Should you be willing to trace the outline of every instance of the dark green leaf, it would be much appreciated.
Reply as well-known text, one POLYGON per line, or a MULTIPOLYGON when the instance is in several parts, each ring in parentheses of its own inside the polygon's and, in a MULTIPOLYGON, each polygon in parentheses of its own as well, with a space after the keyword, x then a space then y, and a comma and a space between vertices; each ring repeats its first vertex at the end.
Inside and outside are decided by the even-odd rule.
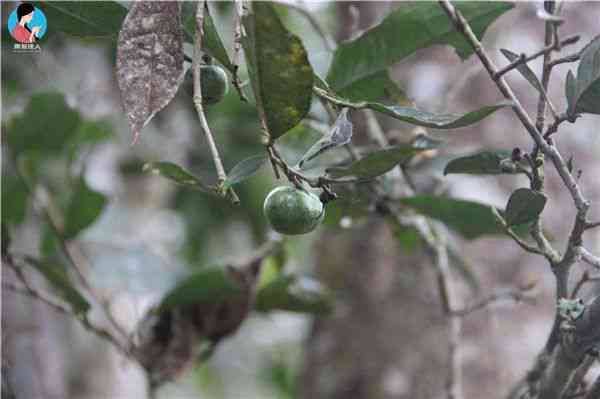
POLYGON ((239 292, 239 288, 233 280, 228 276, 226 270, 218 268, 208 268, 199 271, 186 278, 173 289, 165 295, 159 307, 160 311, 175 307, 203 303, 218 303, 239 292))
POLYGON ((256 155, 243 160, 235 166, 228 174, 227 180, 225 180, 224 184, 224 188, 228 188, 245 180, 252 176, 263 166, 266 161, 266 157, 263 155, 256 155))
MULTIPOLYGON (((543 92, 543 88, 540 81, 535 74, 531 69, 526 63, 522 63, 516 67, 517 71, 539 92, 543 92)), ((505 49, 500 50, 507 59, 512 62, 520 58, 518 54, 514 53, 509 50, 505 49)))
MULTIPOLYGON (((472 49, 460 32, 458 32, 439 4, 432 2, 410 2, 402 4, 392 12, 378 25, 367 31, 356 39, 340 45, 336 51, 326 79, 335 91, 347 90, 354 84, 380 72, 419 50, 437 44, 452 45, 463 60, 472 53, 472 49)), ((470 25, 477 37, 481 38, 489 25, 499 16, 513 7, 513 4, 505 2, 458 2, 454 5, 463 15, 470 25)))
POLYGON ((514 163, 511 159, 511 151, 503 150, 496 150, 494 151, 487 151, 481 152, 468 156, 457 158, 450 161, 446 166, 444 170, 444 175, 451 174, 492 174, 490 175, 518 173, 514 163))
POLYGON ((494 234, 503 234, 504 232, 497 222, 491 206, 471 201, 442 197, 426 195, 402 198, 400 202, 405 205, 414 209, 420 213, 440 221, 444 223, 468 239, 474 239, 483 235, 494 234))
POLYGON ((396 106, 387 106, 377 103, 368 103, 367 107, 373 110, 384 114, 396 119, 415 125, 438 129, 453 129, 463 127, 477 123, 499 109, 512 106, 512 102, 502 102, 492 106, 488 106, 463 114, 435 114, 430 112, 418 110, 410 107, 396 106))
POLYGON ((143 171, 162 176, 180 185, 208 192, 212 190, 207 186, 198 178, 178 165, 170 162, 153 162, 151 163, 146 163, 143 167, 143 171))
POLYGON ((581 57, 577 72, 576 86, 577 88, 576 95, 574 99, 574 113, 583 113, 600 114, 600 34, 592 40, 581 52, 581 57))
POLYGON ((546 198, 543 194, 527 188, 519 188, 512 193, 508 201, 504 217, 508 226, 518 225, 534 221, 542 212, 546 203, 546 198))
POLYGON ((69 239, 73 238, 94 222, 101 213, 107 202, 106 197, 100 193, 95 191, 88 187, 82 175, 77 182, 65 213, 64 239, 69 239))
MULTIPOLYGON (((207 6, 204 13, 204 23, 203 50, 207 52, 210 56, 214 58, 222 65, 233 74, 235 72, 234 67, 216 28, 209 9, 207 6)), ((195 20, 197 2, 186 2, 182 2, 182 11, 184 28, 187 37, 192 44, 195 37, 196 18, 195 20)))
POLYGON ((68 303, 70 304, 75 312, 79 314, 85 314, 90 309, 90 305, 88 302, 71 283, 67 275, 63 269, 56 265, 34 259, 28 258, 28 263, 42 274, 52 286, 56 289, 58 294, 68 303))
POLYGON ((23 113, 9 121, 6 131, 6 141, 12 151, 16 154, 26 151, 36 151, 41 154, 55 154, 63 150, 67 142, 75 135, 80 122, 80 114, 67 105, 63 94, 54 92, 36 94, 32 96, 23 113))
POLYGON ((408 161, 414 155, 423 150, 407 145, 393 147, 368 154, 363 158, 353 163, 346 167, 333 167, 326 170, 327 174, 334 178, 352 176, 361 180, 368 180, 384 174, 394 168, 397 164, 408 161))
POLYGON ((53 30, 57 30, 72 36, 83 37, 93 37, 98 38, 102 37, 114 39, 117 37, 123 20, 127 13, 127 9, 117 2, 111 1, 88 1, 84 2, 62 1, 45 1, 36 3, 44 12, 53 30))
POLYGON ((299 38, 288 31, 282 24, 271 3, 267 2, 252 2, 252 13, 245 16, 243 21, 247 36, 242 39, 248 65, 249 73, 259 111, 265 119, 268 131, 272 140, 276 139, 298 124, 306 115, 310 107, 314 77, 313 70, 309 62, 305 48, 299 38))
POLYGON ((321 314, 330 311, 331 305, 330 306, 331 299, 329 293, 316 281, 306 278, 300 278, 296 276, 288 275, 279 277, 259 290, 256 298, 255 309, 260 312, 267 312, 275 310, 281 310, 305 313, 321 314))

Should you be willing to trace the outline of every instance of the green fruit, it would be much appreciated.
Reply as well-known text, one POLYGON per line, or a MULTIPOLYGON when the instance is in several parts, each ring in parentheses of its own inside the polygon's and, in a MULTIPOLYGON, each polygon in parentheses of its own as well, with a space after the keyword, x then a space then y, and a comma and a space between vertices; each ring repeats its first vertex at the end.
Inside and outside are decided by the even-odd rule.
POLYGON ((281 234, 292 235, 304 234, 312 231, 322 222, 325 212, 322 203, 316 195, 292 187, 284 186, 280 186, 271 191, 265 199, 263 211, 266 217, 273 229, 281 234))
POLYGON ((203 65, 200 67, 201 71, 201 83, 203 104, 210 105, 215 104, 222 100, 228 91, 228 79, 226 73, 221 67, 213 65, 203 65))

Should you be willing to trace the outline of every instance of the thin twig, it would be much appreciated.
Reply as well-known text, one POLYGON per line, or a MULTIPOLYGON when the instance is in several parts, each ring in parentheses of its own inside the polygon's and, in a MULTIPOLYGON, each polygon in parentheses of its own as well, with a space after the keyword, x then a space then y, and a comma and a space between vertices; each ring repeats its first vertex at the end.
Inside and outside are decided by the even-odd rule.
MULTIPOLYGON (((558 50, 555 44, 551 44, 546 46, 540 50, 528 56, 524 54, 520 54, 519 58, 500 69, 491 77, 495 80, 498 79, 508 72, 516 68, 520 65, 527 63, 539 57, 552 52, 558 50)), ((577 35, 573 35, 566 38, 559 43, 560 47, 576 43, 581 37, 577 35)))
POLYGON ((600 227, 600 221, 596 221, 598 222, 587 222, 585 225, 585 229, 591 229, 595 228, 600 227))
POLYGON ((242 18, 244 14, 244 9, 243 0, 234 0, 234 28, 233 51, 232 62, 234 71, 233 72, 232 83, 238 92, 240 99, 245 102, 248 101, 242 90, 242 84, 238 75, 241 55, 242 51, 242 43, 241 45, 243 27, 242 26, 242 18))
POLYGON ((571 295, 571 299, 577 298, 578 295, 583 286, 588 283, 592 282, 596 282, 600 281, 600 275, 592 276, 589 272, 588 270, 585 270, 582 275, 581 277, 575 286, 571 295))
MULTIPOLYGON (((118 322, 114 317, 109 307, 102 297, 88 280, 84 272, 75 258, 71 249, 64 238, 64 234, 57 221, 49 211, 47 207, 40 204, 36 197, 35 193, 28 180, 22 173, 17 161, 13 159, 15 167, 16 175, 22 183, 34 203, 34 209, 39 213, 46 222, 52 231, 58 242, 62 252, 65 257, 78 278, 79 282, 88 293, 93 300, 101 306, 104 314, 114 330, 121 335, 121 338, 128 342, 128 335, 125 329, 118 322)), ((50 200, 52 198, 47 191, 47 196, 50 200)))
POLYGON ((565 63, 571 63, 579 61, 581 55, 579 51, 578 53, 573 54, 563 57, 552 60, 548 65, 549 68, 553 68, 557 65, 565 63))
POLYGON ((462 390, 461 385, 462 373, 462 369, 460 353, 460 345, 462 322, 460 315, 455 314, 455 294, 450 271, 448 259, 447 246, 445 242, 445 234, 441 234, 437 236, 437 244, 435 250, 435 260, 434 264, 437 272, 437 277, 438 291, 444 312, 448 319, 448 366, 445 383, 446 397, 449 399, 458 399, 462 398, 462 390))
POLYGON ((15 284, 3 280, 2 285, 3 289, 31 298, 45 304, 57 312, 73 318, 74 319, 79 321, 85 329, 91 332, 100 338, 108 342, 112 345, 124 355, 130 359, 132 355, 126 346, 122 345, 117 338, 107 331, 99 327, 92 324, 87 318, 76 315, 66 306, 57 302, 53 299, 35 289, 28 284, 21 287, 15 284))
POLYGON ((600 258, 594 255, 590 252, 584 247, 583 246, 579 246, 577 247, 576 248, 576 256, 580 256, 582 261, 596 268, 596 269, 600 269, 600 258))
POLYGON ((453 311, 452 314, 457 316, 464 317, 474 312, 488 307, 498 302, 508 300, 512 300, 516 302, 524 302, 531 298, 527 296, 527 293, 533 289, 534 285, 533 284, 528 286, 520 288, 497 292, 463 309, 453 311))
MULTIPOLYGON (((210 150, 217 174, 219 185, 227 179, 227 175, 223 166, 220 155, 206 118, 204 111, 202 99, 201 74, 202 44, 204 33, 203 29, 204 13, 207 4, 205 0, 204 2, 197 2, 196 13, 196 30, 192 65, 193 77, 193 100, 200 123, 202 129, 204 133, 210 150)), ((229 193, 232 195, 234 204, 240 202, 232 188, 228 188, 229 193)), ((228 193, 221 193, 225 195, 228 193)))

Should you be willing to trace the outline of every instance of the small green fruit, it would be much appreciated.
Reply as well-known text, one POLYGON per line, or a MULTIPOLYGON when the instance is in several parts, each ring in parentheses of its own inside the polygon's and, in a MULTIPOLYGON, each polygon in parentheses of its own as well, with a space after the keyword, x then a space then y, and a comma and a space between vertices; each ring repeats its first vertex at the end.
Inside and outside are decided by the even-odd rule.
POLYGON ((203 104, 210 105, 220 102, 227 93, 229 88, 228 85, 228 79, 225 72, 221 67, 213 65, 203 65, 200 67, 201 71, 201 78, 202 96, 203 104))
POLYGON ((274 230, 282 234, 291 235, 305 234, 314 230, 322 221, 325 213, 324 208, 322 203, 316 195, 292 187, 284 186, 280 186, 271 191, 266 198, 264 204, 264 212, 265 216, 274 230))

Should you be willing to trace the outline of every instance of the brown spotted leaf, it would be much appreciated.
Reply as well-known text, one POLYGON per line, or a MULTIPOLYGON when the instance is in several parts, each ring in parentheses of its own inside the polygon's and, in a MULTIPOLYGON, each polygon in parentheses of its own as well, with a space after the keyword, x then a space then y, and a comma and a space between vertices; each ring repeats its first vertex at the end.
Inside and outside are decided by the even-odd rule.
POLYGON ((180 19, 179 6, 177 2, 133 1, 119 33, 117 49, 117 78, 124 108, 127 114, 130 128, 134 137, 133 142, 136 142, 143 127, 150 121, 152 117, 172 100, 184 78, 183 34, 180 19))

